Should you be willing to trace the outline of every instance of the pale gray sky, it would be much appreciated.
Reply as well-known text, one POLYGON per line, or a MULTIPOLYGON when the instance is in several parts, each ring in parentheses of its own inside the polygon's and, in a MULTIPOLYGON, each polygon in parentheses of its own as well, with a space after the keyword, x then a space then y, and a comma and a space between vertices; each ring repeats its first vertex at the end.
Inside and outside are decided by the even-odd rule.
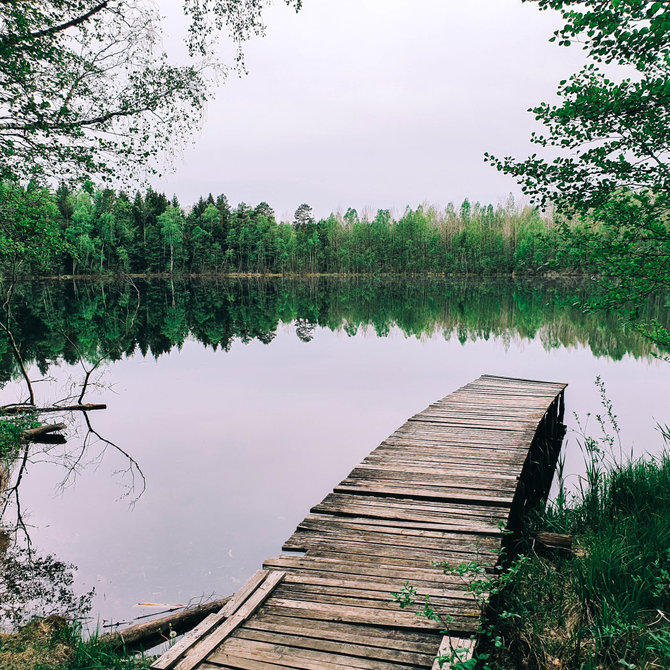
MULTIPOLYGON (((439 205, 469 199, 496 203, 519 190, 514 181, 483 163, 483 152, 523 157, 534 150, 528 140, 534 122, 526 108, 553 97, 558 81, 577 69, 583 58, 578 48, 563 49, 547 41, 558 24, 557 15, 538 11, 532 3, 510 0, 306 0, 299 14, 277 1, 267 10, 268 34, 245 45, 248 74, 240 79, 233 73, 208 107, 204 127, 192 146, 175 163, 175 172, 154 180, 154 186, 170 195, 175 192, 185 206, 201 195, 225 193, 232 203, 268 201, 280 216, 289 218, 300 203, 308 202, 319 217, 346 207, 402 209, 426 201, 439 205)), ((167 15, 167 47, 177 33, 177 0, 159 0, 161 11, 167 15)))

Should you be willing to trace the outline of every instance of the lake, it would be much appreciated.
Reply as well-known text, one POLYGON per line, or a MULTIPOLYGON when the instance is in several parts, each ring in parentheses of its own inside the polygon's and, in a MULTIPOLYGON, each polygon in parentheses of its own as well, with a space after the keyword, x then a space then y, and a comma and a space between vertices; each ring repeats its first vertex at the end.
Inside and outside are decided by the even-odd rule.
MULTIPOLYGON (((70 417, 66 445, 34 445, 20 486, 21 513, 35 551, 78 566, 74 589, 80 594, 95 587, 91 625, 125 622, 176 604, 233 593, 269 556, 276 555, 299 521, 371 450, 411 415, 483 373, 565 382, 568 426, 575 429, 574 411, 583 419, 602 411, 595 377, 601 376, 620 421, 624 448, 638 455, 661 448, 655 421, 669 421, 670 369, 642 336, 610 314, 588 314, 571 305, 589 289, 580 282, 406 280, 246 280, 31 283, 18 287, 16 336, 33 378, 48 377, 34 386, 41 406, 78 393, 85 372, 95 367, 86 401, 107 403, 107 410, 90 413, 91 434, 80 416, 70 417)), ((2 403, 16 402, 22 393, 7 344, 1 344, 2 403)), ((574 485, 582 468, 577 433, 568 431, 564 468, 574 485)), ((669 321, 664 299, 656 298, 645 306, 644 318, 669 321)), ((17 511, 11 506, 3 523, 12 525, 17 511)), ((588 425, 597 433, 594 415, 588 425)))

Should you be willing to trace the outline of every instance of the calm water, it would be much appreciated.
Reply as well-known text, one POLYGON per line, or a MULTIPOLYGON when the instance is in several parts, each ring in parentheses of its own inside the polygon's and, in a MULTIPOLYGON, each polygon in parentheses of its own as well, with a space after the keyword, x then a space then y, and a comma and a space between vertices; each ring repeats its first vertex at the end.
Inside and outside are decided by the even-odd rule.
MULTIPOLYGON (((229 283, 59 284, 24 286, 20 298, 20 339, 33 376, 48 375, 52 380, 35 385, 42 405, 65 396, 82 381, 78 352, 89 362, 105 358, 91 378, 98 384, 86 399, 108 403, 108 410, 90 414, 93 429, 111 445, 89 434, 80 419, 73 418, 67 445, 33 446, 19 498, 34 548, 77 566, 76 591, 96 590, 93 611, 94 623, 120 622, 160 609, 139 603, 172 604, 233 592, 268 556, 274 556, 305 514, 376 445, 415 412, 481 374, 488 373, 567 382, 568 415, 600 411, 595 376, 602 376, 622 425, 624 444, 639 453, 660 447, 653 420, 669 421, 670 367, 652 357, 648 343, 610 316, 584 314, 567 306, 585 287, 555 284, 420 281, 414 282, 259 282, 252 280, 229 283)), ((582 470, 575 434, 569 434, 565 469, 574 476, 582 470)), ((647 316, 668 319, 662 300, 649 303, 647 316)), ((9 381, 2 392, 3 403, 16 401, 19 386, 9 381)), ((3 376, 10 377, 11 359, 5 350, 3 376)))

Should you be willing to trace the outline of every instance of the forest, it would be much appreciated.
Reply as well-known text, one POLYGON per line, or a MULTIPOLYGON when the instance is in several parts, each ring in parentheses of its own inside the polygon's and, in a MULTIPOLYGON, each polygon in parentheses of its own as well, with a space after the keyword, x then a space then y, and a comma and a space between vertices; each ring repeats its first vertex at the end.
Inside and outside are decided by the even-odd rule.
POLYGON ((0 184, 0 268, 5 276, 22 276, 186 274, 445 274, 482 275, 539 274, 558 269, 565 272, 584 267, 584 253, 559 252, 559 226, 538 208, 516 203, 511 195, 506 203, 495 206, 464 201, 461 205, 407 207, 399 217, 386 210, 361 215, 353 208, 317 221, 307 203, 298 206, 292 221, 280 221, 266 201, 252 207, 244 203, 232 207, 225 195, 201 197, 192 207, 182 207, 176 197, 171 199, 151 189, 131 196, 122 191, 92 188, 73 192, 63 185, 54 191, 41 187, 0 184), (28 245, 35 247, 32 254, 26 253, 28 245), (41 237, 30 233, 40 229, 41 237))

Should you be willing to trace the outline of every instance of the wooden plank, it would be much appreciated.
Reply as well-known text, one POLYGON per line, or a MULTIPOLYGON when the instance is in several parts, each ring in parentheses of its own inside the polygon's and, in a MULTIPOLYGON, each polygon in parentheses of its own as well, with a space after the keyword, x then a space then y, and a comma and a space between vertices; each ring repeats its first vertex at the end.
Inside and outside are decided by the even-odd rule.
MULTIPOLYGON (((446 561, 449 565, 454 566, 477 559, 477 555, 454 552, 454 551, 440 553, 425 551, 420 553, 414 552, 410 549, 398 549, 394 555, 392 551, 382 553, 375 548, 374 551, 365 550, 363 543, 334 546, 324 542, 325 543, 311 545, 305 550, 306 558, 315 559, 328 558, 346 562, 348 556, 352 562, 363 565, 375 564, 384 569, 405 569, 409 568, 424 569, 435 562, 446 561)), ((443 576, 436 573, 432 583, 443 584, 443 576)), ((488 568, 487 571, 493 572, 493 568, 488 568)))
POLYGON ((498 441, 483 437, 475 442, 465 442, 460 439, 455 439, 448 443, 432 436, 399 435, 390 437, 388 441, 381 445, 371 453, 372 457, 381 456, 402 458, 409 456, 435 460, 437 457, 444 462, 446 467, 449 462, 453 460, 464 465, 481 463, 488 461, 501 464, 506 469, 514 468, 519 462, 521 457, 526 455, 528 451, 515 448, 510 448, 498 441))
POLYGON ((369 497, 343 493, 331 493, 318 505, 311 509, 320 511, 328 506, 345 514, 347 509, 356 509, 355 515, 361 514, 370 507, 375 508, 393 510, 401 510, 408 509, 412 511, 430 512, 442 515, 447 518, 451 515, 459 516, 464 515, 480 518, 496 518, 500 515, 509 513, 508 508, 485 505, 480 506, 464 503, 445 503, 437 501, 426 501, 409 498, 384 498, 373 496, 369 497))
MULTIPOLYGON (((329 621, 364 624, 393 627, 399 627, 421 631, 439 631, 444 629, 444 625, 429 620, 407 611, 389 611, 343 605, 282 600, 269 602, 264 607, 264 612, 269 615, 288 616, 311 619, 316 618, 329 621)), ((470 634, 476 632, 479 622, 479 612, 470 616, 464 616, 459 613, 452 615, 449 625, 450 632, 470 634)))
POLYGON ((432 670, 451 670, 460 663, 463 663, 472 658, 475 646, 475 640, 448 636, 445 636, 440 644, 436 658, 432 666, 432 670), (450 659, 440 665, 438 658, 447 656, 450 659))
MULTIPOLYGON (((380 592, 387 596, 398 589, 398 583, 361 579, 363 578, 349 579, 311 577, 303 573, 299 575, 286 574, 281 588, 287 588, 292 585, 308 589, 312 587, 325 587, 329 589, 344 590, 348 592, 357 592, 362 594, 380 592)), ((433 597, 453 597, 457 599, 464 599, 471 600, 475 597, 468 591, 463 588, 445 588, 423 588, 417 589, 417 595, 420 599, 427 595, 433 597)))
MULTIPOLYGON (((373 453, 377 453, 383 449, 393 447, 397 452, 399 447, 409 450, 413 454, 435 455, 439 454, 446 458, 461 453, 479 458, 493 458, 502 462, 515 462, 519 455, 527 453, 527 449, 520 449, 516 446, 511 446, 495 436, 485 435, 474 438, 470 441, 463 440, 459 435, 453 435, 451 441, 447 442, 439 437, 426 431, 420 433, 405 433, 392 435, 373 453)), ((515 438, 514 442, 518 442, 515 438)))
POLYGON ((218 613, 212 613, 179 640, 165 653, 152 663, 150 667, 159 670, 164 670, 172 666, 190 647, 194 645, 213 628, 221 622, 222 618, 218 613))
MULTIPOLYGON (((374 535, 391 536, 393 540, 412 538, 422 539, 430 539, 449 542, 451 546, 468 546, 487 547, 498 550, 500 542, 498 537, 471 538, 466 534, 441 530, 433 530, 413 528, 400 524, 394 525, 366 523, 364 519, 341 518, 325 516, 312 515, 299 524, 298 530, 337 533, 346 533, 348 537, 361 536, 365 539, 374 535)), ((420 546, 431 547, 429 543, 420 546)))
POLYGON ((357 644, 365 643, 370 646, 375 646, 393 650, 408 651, 435 655, 442 637, 439 633, 430 634, 424 631, 419 633, 402 629, 391 629, 369 625, 349 624, 341 622, 330 622, 313 619, 309 620, 278 616, 271 617, 260 612, 243 625, 244 630, 250 629, 293 634, 309 637, 319 640, 332 640, 357 644))
MULTIPOLYGON (((382 555, 378 553, 363 553, 365 549, 359 549, 352 542, 351 546, 321 546, 311 547, 306 551, 305 558, 316 560, 333 560, 339 563, 346 562, 349 555, 353 570, 348 572, 341 572, 337 565, 316 565, 314 571, 324 573, 334 572, 343 575, 357 574, 378 577, 391 577, 395 579, 400 579, 397 574, 390 575, 382 573, 381 570, 399 570, 408 572, 409 569, 426 570, 428 566, 440 566, 444 563, 452 567, 477 559, 475 555, 462 555, 455 553, 442 554, 438 556, 425 552, 421 555, 414 555, 410 549, 398 549, 397 555, 382 555), (378 566, 375 571, 371 566, 378 566)), ((413 584, 418 586, 422 583, 447 587, 446 575, 438 573, 431 575, 415 575, 413 584)), ((493 573, 496 569, 492 563, 489 567, 484 567, 486 572, 493 573)), ((303 568, 287 567, 288 571, 301 572, 303 568)), ((441 567, 432 569, 438 569, 443 573, 441 567)))
POLYGON ((337 492, 350 493, 354 492, 367 493, 374 493, 380 496, 393 496, 412 497, 418 499, 431 499, 443 501, 471 501, 483 504, 487 503, 511 506, 513 496, 497 496, 485 491, 481 492, 469 491, 465 489, 440 489, 440 487, 423 487, 419 490, 405 486, 376 483, 368 483, 360 481, 345 480, 333 489, 337 492))
POLYGON ((247 599, 263 582, 268 577, 268 570, 261 569, 254 574, 245 584, 244 586, 235 593, 231 599, 222 609, 220 613, 225 617, 229 617, 236 612, 247 599))
POLYGON ((501 432, 505 432, 515 434, 520 437, 527 433, 527 426, 524 424, 520 424, 512 422, 505 423, 485 422, 474 420, 465 419, 461 420, 454 419, 442 420, 435 418, 417 416, 409 420, 414 423, 427 424, 443 427, 457 427, 461 429, 486 429, 494 433, 501 432))
MULTIPOLYGON (((544 386, 561 390, 565 388, 568 384, 557 382, 553 382, 544 380, 530 379, 486 374, 480 376, 479 380, 492 380, 502 383, 516 383, 520 382, 532 385, 544 386)), ((478 380, 474 380, 473 384, 477 384, 478 380)))
MULTIPOLYGON (((427 476, 431 478, 457 474, 462 470, 466 470, 473 467, 473 465, 457 468, 452 466, 440 467, 428 467, 420 465, 411 465, 399 467, 396 460, 386 459, 382 462, 373 463, 367 457, 363 462, 356 467, 352 472, 359 470, 375 472, 383 472, 387 471, 395 473, 401 472, 407 475, 419 475, 423 477, 427 476)), ((486 479, 493 481, 502 480, 508 480, 514 482, 518 481, 518 475, 491 473, 488 468, 482 467, 482 472, 488 472, 486 479)), ((417 479, 420 477, 412 477, 417 479)))
MULTIPOLYGON (((216 654, 217 658, 213 660, 198 666, 198 668, 207 668, 213 670, 285 670, 286 666, 247 658, 242 658, 229 654, 221 652, 216 654)), ((341 670, 338 665, 336 670, 341 670)))
POLYGON ((268 575, 268 570, 258 570, 234 595, 219 612, 210 615, 177 642, 164 654, 150 666, 156 670, 165 670, 178 660, 185 652, 222 621, 233 614, 268 575))
MULTIPOLYGON (((385 532, 395 528, 404 534, 412 530, 423 531, 438 531, 444 533, 448 533, 455 538, 460 534, 478 535, 479 534, 491 537, 499 537, 502 533, 497 522, 491 519, 483 521, 469 517, 462 519, 456 518, 452 520, 443 522, 436 518, 432 521, 418 521, 414 519, 401 520, 393 518, 379 518, 372 516, 353 515, 353 516, 322 514, 309 514, 298 528, 303 529, 317 529, 322 527, 357 528, 372 531, 380 529, 385 532)), ((470 542, 478 539, 473 537, 470 542)))
MULTIPOLYGON (((330 652, 326 653, 316 650, 285 646, 245 639, 231 638, 222 649, 211 656, 214 661, 229 654, 239 657, 273 663, 287 667, 305 670, 331 670, 343 668, 366 670, 388 670, 388 663, 357 657, 352 655, 338 654, 330 652)), ((411 668, 411 665, 397 664, 399 668, 411 668)))
POLYGON ((529 408, 524 411, 506 410, 504 415, 498 415, 490 409, 486 411, 482 410, 478 411, 473 409, 471 405, 460 408, 448 406, 426 410, 414 416, 411 420, 425 419, 443 421, 469 422, 474 421, 479 428, 486 428, 489 424, 495 427, 502 425, 512 425, 517 426, 519 430, 534 428, 546 412, 545 408, 529 408))
POLYGON ((397 581, 398 587, 394 590, 399 590, 406 581, 419 586, 439 587, 449 584, 463 584, 458 576, 444 575, 439 568, 424 568, 402 565, 400 559, 393 564, 389 563, 381 564, 378 557, 371 557, 367 560, 362 556, 352 556, 352 559, 320 557, 300 557, 285 555, 279 557, 268 559, 263 564, 268 567, 284 570, 305 571, 323 575, 334 573, 343 576, 350 576, 355 575, 379 578, 389 578, 397 581))
POLYGON ((322 517, 337 520, 344 525, 350 522, 363 524, 368 527, 379 526, 409 528, 424 530, 435 530, 475 534, 479 533, 498 537, 501 533, 497 520, 492 518, 485 519, 469 516, 444 520, 438 517, 425 521, 411 517, 407 513, 408 519, 393 518, 384 507, 380 508, 380 516, 377 516, 371 506, 365 506, 362 511, 368 513, 367 517, 363 514, 345 514, 341 512, 334 514, 327 513, 309 514, 303 523, 322 517))
MULTIPOLYGON (((264 566, 299 573, 305 572, 325 576, 336 575, 340 578, 351 578, 355 576, 364 576, 396 580, 399 589, 406 580, 427 585, 439 587, 450 581, 435 567, 418 567, 415 560, 412 565, 400 560, 383 564, 377 556, 352 556, 350 560, 346 560, 347 553, 334 552, 335 557, 319 556, 312 556, 302 557, 284 554, 274 558, 266 559, 264 566)), ((453 579, 454 584, 460 580, 453 579)))
MULTIPOLYGON (((323 602, 331 602, 341 604, 353 602, 354 606, 371 607, 382 609, 397 608, 397 603, 392 594, 396 589, 385 591, 366 589, 361 588, 360 584, 352 588, 302 584, 296 582, 284 584, 274 592, 274 597, 294 600, 317 601, 322 597, 333 598, 333 600, 323 600, 323 602), (356 599, 360 597, 360 605, 355 605, 356 599)), ((434 588, 430 589, 422 589, 423 592, 430 591, 437 602, 443 603, 452 598, 456 607, 462 609, 471 609, 476 603, 475 598, 467 591, 463 589, 456 589, 452 590, 434 588)))
POLYGON ((484 375, 411 417, 373 451, 305 517, 283 548, 306 552, 304 556, 284 555, 266 560, 264 567, 272 571, 264 582, 239 591, 228 611, 203 626, 198 642, 180 655, 178 670, 190 668, 260 670, 295 668, 316 670, 438 667, 432 662, 439 646, 445 651, 459 646, 470 659, 481 610, 461 579, 434 566, 432 561, 488 563, 491 572, 502 547, 502 527, 507 525, 518 483, 538 427, 557 419, 565 384, 484 375), (417 589, 418 599, 428 596, 436 609, 452 617, 447 638, 439 634, 442 626, 399 608, 390 593, 400 591, 407 581, 417 589), (270 593, 259 596, 271 576, 282 574, 270 593))
POLYGON ((365 659, 390 662, 397 664, 405 664, 415 667, 431 667, 435 653, 424 653, 385 648, 368 644, 367 636, 361 635, 359 639, 346 641, 322 639, 316 640, 304 635, 280 633, 265 631, 242 629, 235 633, 235 638, 249 640, 305 649, 313 649, 317 648, 322 652, 351 655, 365 659))
MULTIPOLYGON (((283 590, 275 592, 275 597, 279 600, 290 600, 294 601, 337 604, 381 610, 398 611, 398 604, 390 592, 376 591, 369 591, 331 587, 326 588, 296 584, 287 586, 283 590)), ((477 604, 471 595, 465 592, 445 592, 444 594, 432 596, 430 601, 436 610, 446 614, 453 614, 453 612, 470 613, 477 609, 477 604)), ((430 589, 434 592, 438 592, 438 589, 430 589)))
POLYGON ((431 473, 416 473, 397 468, 380 468, 372 466, 358 467, 351 471, 347 479, 353 480, 386 481, 400 481, 404 483, 415 485, 430 484, 453 488, 461 488, 476 491, 478 486, 492 490, 516 490, 518 477, 489 477, 488 475, 472 476, 467 471, 458 473, 437 470, 431 473))
POLYGON ((206 637, 200 640, 200 642, 187 651, 186 657, 175 666, 177 670, 191 670, 219 645, 238 626, 253 614, 256 610, 270 595, 272 591, 283 578, 285 573, 278 571, 272 571, 265 579, 234 613, 231 617, 206 637))
POLYGON ((433 561, 446 560, 451 564, 478 560, 482 562, 496 563, 498 552, 490 548, 473 546, 452 547, 448 545, 440 547, 426 547, 417 542, 408 542, 401 544, 394 544, 393 540, 366 540, 362 537, 349 539, 345 536, 329 535, 320 535, 313 533, 306 533, 293 535, 284 545, 284 551, 310 551, 310 556, 318 554, 320 550, 331 550, 336 549, 343 553, 351 553, 352 557, 360 554, 377 557, 381 563, 388 562, 395 557, 403 558, 423 559, 425 565, 430 565, 433 561))

